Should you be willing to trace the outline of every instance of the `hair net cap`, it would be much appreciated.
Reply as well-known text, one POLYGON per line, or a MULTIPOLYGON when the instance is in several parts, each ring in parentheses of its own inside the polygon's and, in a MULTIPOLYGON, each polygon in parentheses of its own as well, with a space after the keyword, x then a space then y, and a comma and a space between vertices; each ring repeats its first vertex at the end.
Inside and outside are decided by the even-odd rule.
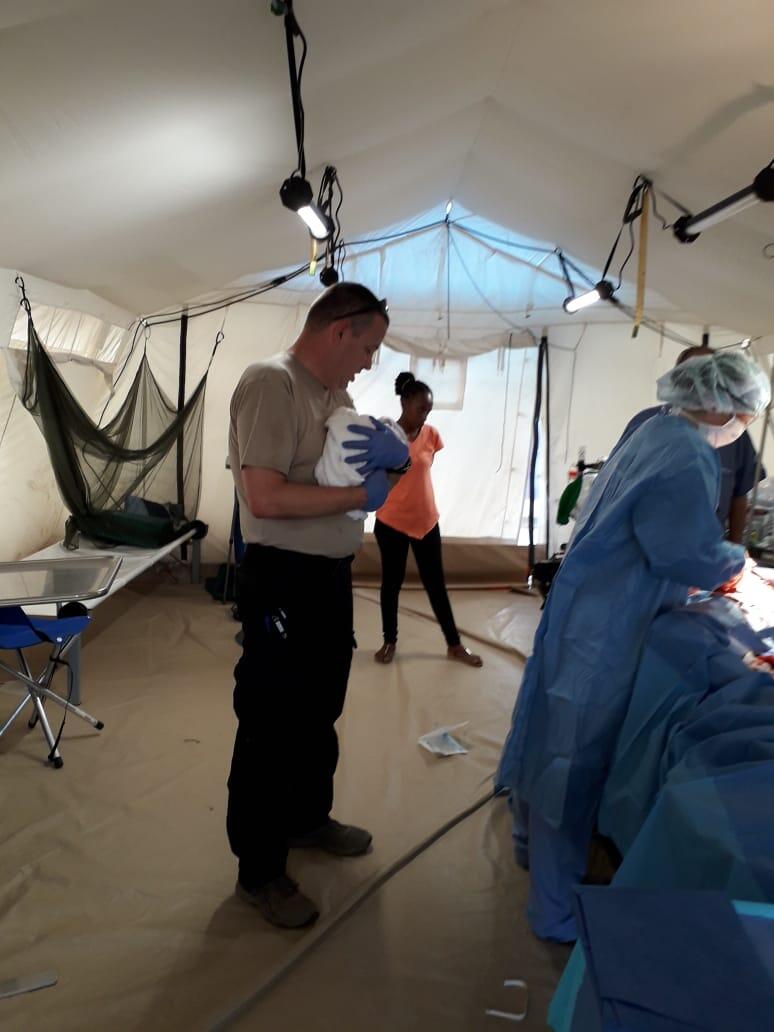
POLYGON ((686 360, 659 378, 657 382, 657 396, 659 400, 673 404, 689 411, 700 411, 724 413, 736 413, 757 416, 770 402, 770 385, 767 377, 759 367, 741 351, 723 351, 686 360))

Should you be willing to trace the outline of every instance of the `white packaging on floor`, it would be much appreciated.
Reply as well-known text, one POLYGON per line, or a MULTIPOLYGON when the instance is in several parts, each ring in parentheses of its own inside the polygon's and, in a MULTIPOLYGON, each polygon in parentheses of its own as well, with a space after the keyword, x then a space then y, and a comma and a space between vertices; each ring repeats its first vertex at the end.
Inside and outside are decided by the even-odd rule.
POLYGON ((468 726, 468 721, 456 725, 438 728, 421 736, 418 740, 418 744, 432 753, 442 756, 447 756, 467 753, 468 751, 451 733, 459 730, 468 726))

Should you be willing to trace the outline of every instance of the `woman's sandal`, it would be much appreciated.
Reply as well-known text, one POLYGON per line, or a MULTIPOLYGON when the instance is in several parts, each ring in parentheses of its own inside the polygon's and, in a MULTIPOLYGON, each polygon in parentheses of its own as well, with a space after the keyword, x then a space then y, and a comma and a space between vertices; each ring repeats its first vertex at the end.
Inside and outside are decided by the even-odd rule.
POLYGON ((396 644, 385 642, 381 648, 377 652, 374 657, 375 661, 382 664, 387 664, 392 662, 394 658, 396 650, 396 644))
POLYGON ((452 660, 458 661, 470 666, 478 668, 483 666, 483 659, 478 655, 470 652, 467 648, 460 644, 460 645, 449 647, 447 651, 447 657, 452 660))

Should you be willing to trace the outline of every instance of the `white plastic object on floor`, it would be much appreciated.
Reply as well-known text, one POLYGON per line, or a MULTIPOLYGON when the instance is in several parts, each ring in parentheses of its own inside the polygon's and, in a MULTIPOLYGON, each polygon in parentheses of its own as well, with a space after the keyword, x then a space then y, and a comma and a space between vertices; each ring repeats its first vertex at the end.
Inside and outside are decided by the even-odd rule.
POLYGON ((521 1022, 526 1018, 528 1011, 528 988, 527 983, 519 979, 504 980, 504 987, 509 988, 520 988, 524 990, 525 994, 525 1002, 523 1011, 515 1013, 491 1009, 485 1010, 485 1016, 495 1017, 514 1022, 521 1022))
POLYGON ((465 754, 469 751, 453 737, 452 733, 468 726, 468 721, 456 725, 443 727, 436 729, 421 736, 418 740, 418 744, 432 753, 442 756, 465 754))

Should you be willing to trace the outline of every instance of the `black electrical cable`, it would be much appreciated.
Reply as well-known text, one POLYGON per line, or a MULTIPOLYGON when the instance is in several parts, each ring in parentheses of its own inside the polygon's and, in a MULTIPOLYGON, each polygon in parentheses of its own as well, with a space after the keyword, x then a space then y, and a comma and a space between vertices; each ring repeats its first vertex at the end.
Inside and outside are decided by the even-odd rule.
POLYGON ((630 251, 619 270, 619 280, 616 289, 620 289, 622 272, 633 252, 634 245, 633 222, 642 215, 642 193, 646 188, 648 181, 639 174, 635 179, 628 198, 621 224, 610 251, 602 273, 602 281, 606 280, 609 271, 614 259, 624 229, 628 224, 631 244, 630 251))
MULTIPOLYGON (((242 302, 280 286, 308 271, 309 263, 305 263, 288 274, 284 274, 264 283, 243 290, 239 292, 206 302, 202 302, 189 306, 189 313, 192 318, 218 311, 232 304, 242 302)), ((178 321, 182 314, 183 308, 174 311, 158 313, 145 319, 146 325, 160 325, 159 320, 171 317, 171 321, 178 321)))
MULTIPOLYGON (((257 286, 212 301, 189 305, 189 317, 194 318, 214 312, 231 305, 243 302, 286 283, 307 272, 309 268, 308 262, 289 273, 257 286)), ((448 225, 452 227, 458 222, 463 220, 459 219, 440 219, 404 230, 378 236, 338 241, 335 249, 341 252, 347 249, 372 244, 376 244, 409 237, 448 225)), ((140 326, 155 326, 179 321, 183 310, 179 308, 144 317, 141 321, 140 326)), ((567 265, 587 283, 591 286, 595 285, 585 272, 564 255, 567 265)), ((543 249, 514 244, 507 241, 501 241, 512 246, 537 253, 552 254, 558 253, 559 249, 543 249)), ((475 236, 482 236, 496 241, 500 239, 487 234, 480 233, 466 226, 465 232, 475 236)), ((339 182, 340 200, 336 210, 337 215, 343 201, 343 190, 339 182)), ((515 326, 520 330, 526 328, 515 326)))
POLYGON ((489 301, 486 295, 469 270, 460 252, 455 239, 452 235, 451 240, 452 246, 456 253, 459 262, 469 281, 487 307, 505 323, 509 327, 527 335, 536 343, 536 337, 532 330, 525 326, 519 324, 507 317, 507 315, 498 309, 489 301))
POLYGON ((595 287, 597 282, 592 279, 578 266, 562 252, 563 260, 567 267, 571 269, 590 287, 595 287))
MULTIPOLYGON (((690 216, 693 213, 687 208, 662 189, 653 186, 653 190, 666 200, 670 204, 677 209, 684 215, 690 216)), ((672 224, 667 225, 663 228, 671 228, 672 224)))
MULTIPOLYGON (((249 300, 293 280, 309 270, 309 262, 290 272, 265 283, 216 299, 189 306, 189 319, 213 313, 234 304, 249 300)), ((377 236, 345 240, 339 238, 334 245, 333 251, 339 255, 339 265, 343 262, 347 249, 412 237, 445 226, 453 227, 465 217, 454 219, 440 219, 411 228, 377 236)), ((559 248, 543 248, 524 245, 466 226, 466 234, 517 249, 539 254, 555 255, 560 264, 573 272, 590 287, 597 285, 594 280, 559 248)), ((137 334, 141 328, 178 322, 182 314, 182 308, 146 317, 138 323, 137 334)), ((339 201, 334 214, 334 221, 339 224, 339 213, 343 200, 343 191, 337 179, 339 201)), ((514 328, 523 330, 527 328, 515 324, 487 302, 491 310, 514 328)), ((464 263, 460 262, 474 286, 478 289, 464 263)), ((628 315, 634 316, 627 307, 619 303, 619 307, 628 315)), ((652 320, 643 319, 644 325, 657 326, 652 320)), ((661 195, 679 207, 672 199, 660 191, 661 195)), ((682 343, 683 338, 673 336, 669 338, 682 343)), ((623 229, 623 224, 616 240, 616 245, 623 229)), ((648 184, 647 179, 641 185, 648 184)), ((669 337, 669 330, 664 334, 669 337)))
POLYGON ((307 42, 293 11, 292 0, 287 0, 284 22, 292 104, 293 110, 297 149, 297 164, 295 172, 299 174, 302 178, 306 178, 306 165, 304 147, 305 123, 305 116, 301 93, 301 82, 308 49, 307 42), (300 62, 296 59, 294 39, 297 35, 302 41, 302 52, 300 62))
POLYGON ((305 139, 305 112, 303 104, 301 88, 303 73, 307 55, 308 49, 306 38, 294 17, 296 30, 302 42, 302 52, 298 67, 297 77, 298 87, 298 105, 300 113, 300 117, 301 133, 299 145, 299 170, 304 178, 306 173, 306 164, 304 147, 305 139))
POLYGON ((667 230, 672 228, 673 223, 668 223, 659 211, 657 200, 657 192, 652 183, 649 186, 649 191, 651 199, 653 214, 656 219, 661 223, 662 230, 667 230))
POLYGON ((376 237, 358 239, 350 241, 346 241, 346 246, 353 247, 367 244, 380 243, 392 240, 399 239, 426 232, 432 229, 444 226, 446 223, 446 219, 440 219, 420 226, 376 237))
MULTIPOLYGON (((685 347, 695 346, 695 341, 690 340, 673 331, 668 329, 656 321, 644 315, 640 323, 649 329, 664 336, 666 338, 685 347)), ((623 302, 615 300, 616 307, 634 321, 636 317, 634 310, 623 302)))
MULTIPOLYGON (((553 254, 558 252, 559 248, 555 247, 551 248, 547 248, 517 243, 471 227, 465 226, 465 231, 471 235, 519 250, 527 251, 538 254, 553 254)), ((462 221, 462 217, 457 220, 452 220, 452 226, 457 221, 462 221)))
MULTIPOLYGON (((68 674, 68 686, 67 703, 71 705, 74 683, 74 677, 72 669, 68 660, 62 660, 55 658, 52 653, 51 661, 57 666, 66 666, 68 674)), ((65 706, 59 730, 49 754, 49 761, 54 762, 57 749, 62 736, 68 711, 65 706)))
MULTIPOLYGON (((254 297, 279 287, 305 273, 309 271, 309 262, 288 273, 282 275, 251 288, 246 288, 242 291, 208 302, 202 302, 189 306, 189 318, 196 318, 213 313, 234 304, 249 300, 254 297)), ((182 309, 172 310, 145 317, 141 320, 141 324, 147 327, 178 322, 183 313, 182 309)))
POLYGON ((628 225, 630 241, 630 247, 626 256, 619 269, 618 280, 616 290, 620 290, 622 283, 623 271, 630 260, 633 254, 635 246, 634 225, 633 221, 629 221, 628 225))
POLYGON ((561 269, 562 275, 570 292, 571 297, 575 297, 575 288, 569 273, 568 265, 564 255, 560 248, 556 253, 561 269))
POLYGON ((343 188, 337 179, 337 183, 339 194, 339 200, 334 213, 334 220, 336 227, 336 234, 331 249, 331 258, 334 265, 336 264, 335 259, 336 251, 339 250, 339 266, 341 266, 346 256, 346 247, 341 238, 341 231, 340 212, 344 199, 343 188))

